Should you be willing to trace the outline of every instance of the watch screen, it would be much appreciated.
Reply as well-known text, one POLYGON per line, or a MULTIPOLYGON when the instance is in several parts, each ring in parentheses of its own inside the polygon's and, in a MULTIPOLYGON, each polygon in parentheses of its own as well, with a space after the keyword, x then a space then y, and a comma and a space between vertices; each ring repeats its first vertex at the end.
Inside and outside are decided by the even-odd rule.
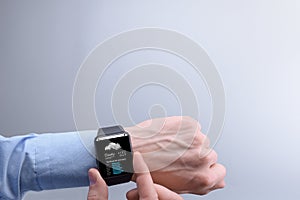
POLYGON ((132 155, 130 143, 130 139, 129 134, 125 132, 126 133, 115 134, 117 135, 101 136, 96 138, 95 143, 98 166, 102 177, 105 178, 121 175, 129 173, 133 173, 132 155))

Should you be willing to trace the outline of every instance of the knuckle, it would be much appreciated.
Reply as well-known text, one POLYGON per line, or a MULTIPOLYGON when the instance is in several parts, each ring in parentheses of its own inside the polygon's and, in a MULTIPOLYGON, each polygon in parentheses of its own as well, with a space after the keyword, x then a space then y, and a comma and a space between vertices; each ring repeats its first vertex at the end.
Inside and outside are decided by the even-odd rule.
POLYGON ((217 153, 213 150, 208 150, 210 151, 205 151, 201 152, 200 159, 201 159, 203 163, 208 164, 213 164, 217 162, 218 157, 217 153))
POLYGON ((192 148, 196 148, 200 151, 204 150, 205 149, 205 145, 204 144, 207 139, 206 138, 208 137, 199 131, 198 131, 194 133, 193 141, 191 146, 192 148))
POLYGON ((218 158, 218 157, 217 153, 213 150, 207 155, 209 156, 207 156, 210 162, 215 163, 217 162, 218 158))
POLYGON ((209 157, 210 156, 207 156, 203 158, 203 163, 204 161, 205 165, 208 165, 209 162, 210 164, 211 160, 209 157))
POLYGON ((204 135, 204 134, 200 132, 201 133, 196 133, 194 139, 195 146, 196 145, 201 146, 204 142, 206 139, 206 135, 204 135))
POLYGON ((209 147, 211 142, 210 143, 210 139, 205 135, 204 140, 203 142, 205 143, 203 143, 205 147, 209 147))
POLYGON ((221 170, 221 172, 222 170, 221 175, 223 178, 224 179, 226 175, 227 171, 226 172, 226 167, 222 165, 220 165, 221 170))
POLYGON ((203 179, 203 183, 205 187, 212 187, 214 184, 215 180, 215 176, 216 175, 210 174, 206 176, 205 175, 203 179))
POLYGON ((199 184, 198 185, 202 187, 203 188, 211 188, 213 186, 216 179, 215 175, 211 173, 206 173, 204 174, 203 174, 197 177, 195 181, 199 184))
POLYGON ((208 154, 207 151, 205 155, 203 155, 202 160, 203 163, 207 164, 211 161, 210 154, 208 154))
POLYGON ((199 161, 201 160, 197 159, 194 158, 197 158, 199 153, 197 152, 199 151, 194 150, 190 150, 187 155, 186 153, 185 156, 181 157, 182 161, 184 164, 184 165, 189 167, 190 168, 198 168, 200 163, 199 161))
POLYGON ((226 185, 225 181, 222 181, 222 182, 218 184, 218 188, 224 188, 226 185))
POLYGON ((217 163, 215 165, 216 167, 215 168, 217 169, 219 176, 220 177, 221 177, 225 178, 226 172, 226 167, 224 165, 217 163))

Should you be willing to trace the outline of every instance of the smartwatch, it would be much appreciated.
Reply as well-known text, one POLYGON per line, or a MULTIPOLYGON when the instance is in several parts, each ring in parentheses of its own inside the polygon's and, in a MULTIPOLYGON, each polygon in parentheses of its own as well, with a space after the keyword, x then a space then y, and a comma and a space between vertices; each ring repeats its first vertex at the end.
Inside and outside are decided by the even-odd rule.
POLYGON ((105 181, 108 186, 113 185, 129 182, 131 180, 133 173, 133 156, 131 148, 131 144, 130 135, 122 127, 118 125, 119 126, 115 126, 100 128, 94 142, 96 153, 96 160, 99 171, 102 177, 105 181))

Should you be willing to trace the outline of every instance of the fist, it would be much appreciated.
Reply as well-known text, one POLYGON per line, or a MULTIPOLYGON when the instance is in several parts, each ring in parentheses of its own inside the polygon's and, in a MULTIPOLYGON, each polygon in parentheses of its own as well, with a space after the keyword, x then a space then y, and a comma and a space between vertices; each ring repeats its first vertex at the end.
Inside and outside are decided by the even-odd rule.
POLYGON ((217 153, 213 150, 210 147, 209 139, 201 131, 201 127, 197 121, 190 117, 176 116, 174 117, 160 118, 148 120, 126 129, 132 136, 132 147, 134 151, 139 151, 142 155, 151 173, 154 182, 164 186, 178 193, 206 194, 211 191, 225 186, 224 178, 226 174, 226 170, 225 167, 217 162, 217 153))

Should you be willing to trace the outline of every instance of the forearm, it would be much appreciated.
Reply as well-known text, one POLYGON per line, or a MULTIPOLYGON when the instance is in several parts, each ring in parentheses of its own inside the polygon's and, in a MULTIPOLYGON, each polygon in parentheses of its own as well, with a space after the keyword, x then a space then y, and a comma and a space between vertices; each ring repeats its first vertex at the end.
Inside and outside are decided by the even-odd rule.
MULTIPOLYGON (((0 199, 21 199, 22 194, 30 190, 37 191, 51 189, 86 186, 89 184, 87 174, 88 169, 96 166, 94 157, 89 153, 81 142, 80 138, 77 132, 71 132, 69 133, 46 134, 36 135, 38 134, 21 136, 9 138, 0 137, 0 199)), ((85 132, 93 137, 96 133, 96 131, 92 132, 85 132)))
MULTIPOLYGON (((89 184, 87 172, 91 168, 96 167, 95 157, 93 156, 94 146, 94 140, 97 130, 92 131, 63 133, 19 136, 18 137, 6 138, 0 137, 0 200, 4 200, 13 199, 17 200, 21 198, 21 194, 29 190, 39 191, 40 190, 87 186, 89 184)), ((203 155, 203 150, 209 151, 209 145, 206 144, 206 137, 200 131, 200 125, 194 120, 188 117, 171 117, 169 118, 164 118, 149 120, 132 127, 124 128, 131 134, 133 151, 137 151, 141 152, 152 174, 154 182, 161 184, 177 192, 183 193, 187 192, 189 193, 204 194, 212 190, 224 187, 224 177, 226 173, 225 168, 217 163, 217 157, 215 152, 211 153, 207 155, 203 155)))
MULTIPOLYGON (((87 171, 91 168, 96 167, 95 159, 93 155, 94 147, 94 139, 98 132, 96 131, 88 131, 61 133, 35 134, 5 138, 0 135, 0 199, 21 199, 23 194, 27 191, 37 191, 53 189, 87 186, 89 185, 87 171)), ((145 140, 140 140, 132 137, 132 144, 133 150, 140 150, 143 146, 145 140)), ((133 137, 133 132, 137 131, 136 127, 125 128, 133 137)), ((153 146, 147 145, 150 148, 149 151, 153 151, 156 143, 152 141, 153 146)))
POLYGON ((83 145, 77 132, 69 132, 71 133, 47 134, 43 134, 39 136, 39 140, 44 141, 42 142, 37 141, 36 156, 36 166, 40 166, 37 169, 40 174, 38 174, 38 178, 42 189, 51 189, 64 188, 86 186, 89 184, 88 180, 87 171, 92 167, 96 167, 96 163, 94 158, 87 150, 83 145))

